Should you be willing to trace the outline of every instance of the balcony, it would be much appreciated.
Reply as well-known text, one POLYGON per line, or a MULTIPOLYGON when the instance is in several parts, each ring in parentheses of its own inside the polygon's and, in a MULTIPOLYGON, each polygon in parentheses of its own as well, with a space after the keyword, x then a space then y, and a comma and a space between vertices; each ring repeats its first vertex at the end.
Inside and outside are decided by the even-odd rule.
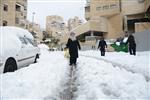
POLYGON ((23 12, 16 12, 16 17, 20 18, 24 18, 24 16, 23 12))

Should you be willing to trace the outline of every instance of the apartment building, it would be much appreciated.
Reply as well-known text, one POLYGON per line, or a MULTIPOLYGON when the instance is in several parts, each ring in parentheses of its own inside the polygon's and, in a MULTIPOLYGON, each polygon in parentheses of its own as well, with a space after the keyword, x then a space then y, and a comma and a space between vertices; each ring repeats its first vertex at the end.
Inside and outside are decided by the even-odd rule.
POLYGON ((0 16, 1 16, 0 19, 0 26, 16 26, 26 28, 26 26, 27 20, 26 22, 27 14, 27 0, 0 0, 0 13, 1 11, 0 16))
POLYGON ((43 31, 40 25, 36 23, 32 23, 28 21, 26 27, 27 30, 32 33, 32 34, 35 38, 37 40, 40 42, 42 41, 43 37, 43 31))
POLYGON ((84 41, 85 40, 91 39, 88 37, 91 37, 95 39, 97 37, 103 36, 107 39, 116 39, 116 38, 124 36, 123 32, 130 32, 143 31, 147 29, 150 29, 150 21, 149 17, 145 17, 150 14, 149 8, 150 10, 150 0, 87 0, 87 3, 85 7, 85 17, 87 21, 87 22, 72 30, 73 31, 75 32, 77 36, 82 37, 84 37, 84 41))
POLYGON ((80 19, 78 18, 80 17, 75 16, 74 18, 70 18, 68 21, 68 27, 69 31, 70 31, 83 23, 84 22, 80 19))
POLYGON ((47 16, 46 19, 46 30, 50 35, 51 36, 52 36, 59 39, 61 43, 65 42, 66 41, 66 37, 68 33, 68 29, 65 23, 64 22, 62 17, 57 15, 50 15, 52 16, 47 16))

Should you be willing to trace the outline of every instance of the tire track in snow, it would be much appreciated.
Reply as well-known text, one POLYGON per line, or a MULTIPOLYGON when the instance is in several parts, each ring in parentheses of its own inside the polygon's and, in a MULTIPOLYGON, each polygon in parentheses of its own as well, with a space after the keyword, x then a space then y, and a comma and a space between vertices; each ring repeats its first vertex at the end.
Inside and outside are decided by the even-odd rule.
POLYGON ((43 100, 73 100, 74 96, 74 93, 72 92, 74 92, 76 87, 75 86, 75 77, 76 79, 75 75, 75 71, 77 71, 72 67, 74 66, 66 66, 71 68, 67 71, 71 71, 69 72, 68 73, 67 78, 68 76, 67 81, 64 81, 66 82, 61 84, 62 89, 58 89, 61 91, 58 91, 58 94, 54 96, 49 96, 44 98, 43 100))
POLYGON ((76 79, 76 66, 69 66, 70 68, 69 76, 67 77, 69 77, 67 82, 66 82, 64 90, 61 92, 60 93, 60 100, 74 100, 74 93, 76 90, 76 83, 75 85, 76 79))
POLYGON ((124 65, 111 61, 101 58, 89 56, 80 54, 80 56, 91 58, 99 60, 102 60, 108 63, 110 63, 115 67, 123 68, 127 71, 131 72, 132 73, 137 73, 143 75, 146 81, 149 82, 150 80, 150 78, 146 76, 139 72, 135 71, 129 69, 124 65))

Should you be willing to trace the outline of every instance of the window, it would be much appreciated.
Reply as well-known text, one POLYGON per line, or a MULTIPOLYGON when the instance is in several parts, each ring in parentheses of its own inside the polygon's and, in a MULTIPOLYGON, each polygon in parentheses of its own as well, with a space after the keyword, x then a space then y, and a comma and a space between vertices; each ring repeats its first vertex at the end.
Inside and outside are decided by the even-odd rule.
POLYGON ((96 11, 98 11, 102 10, 102 7, 96 7, 96 11))
POLYGON ((90 6, 86 6, 88 7, 85 7, 85 12, 90 12, 90 6))
POLYGON ((26 11, 27 10, 27 6, 24 6, 24 10, 26 11))
POLYGON ((138 0, 139 3, 142 3, 146 0, 138 0))
POLYGON ((117 8, 117 5, 115 4, 111 4, 110 6, 110 10, 111 9, 117 8))
POLYGON ((34 40, 27 38, 26 37, 26 41, 29 41, 27 42, 33 45, 33 46, 37 46, 37 42, 34 40))
POLYGON ((109 5, 105 5, 104 7, 103 5, 103 10, 109 9, 109 5))
POLYGON ((4 11, 8 11, 8 5, 4 4, 4 8, 3 9, 4 11))
POLYGON ((19 18, 16 18, 15 23, 18 24, 19 24, 19 18))
POLYGON ((25 19, 28 17, 24 16, 24 20, 25 19))
POLYGON ((27 2, 27 0, 22 0, 25 2, 27 2))
POLYGON ((25 14, 21 13, 21 17, 22 16, 25 14))
POLYGON ((20 40, 22 44, 27 44, 27 43, 23 37, 19 37, 19 41, 20 40))
POLYGON ((20 26, 23 27, 26 25, 23 23, 21 23, 20 26))
POLYGON ((21 6, 16 4, 16 11, 20 11, 19 12, 21 11, 21 6))
POLYGON ((7 21, 3 21, 3 26, 7 26, 7 21))

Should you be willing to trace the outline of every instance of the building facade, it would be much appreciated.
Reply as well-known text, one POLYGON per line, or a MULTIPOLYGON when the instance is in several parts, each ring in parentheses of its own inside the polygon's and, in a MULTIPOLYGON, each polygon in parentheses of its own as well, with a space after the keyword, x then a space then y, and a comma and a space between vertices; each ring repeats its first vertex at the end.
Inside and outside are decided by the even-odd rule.
POLYGON ((27 20, 26 22, 27 16, 27 0, 0 0, 0 13, 1 11, 0 16, 1 16, 0 19, 0 26, 16 26, 26 28, 26 26, 27 20))
POLYGON ((85 7, 85 17, 87 21, 87 22, 82 25, 79 25, 81 26, 72 30, 73 31, 78 34, 76 35, 79 36, 84 37, 85 40, 90 38, 86 38, 86 36, 88 37, 90 36, 96 38, 94 37, 98 37, 102 36, 107 39, 116 39, 116 38, 124 36, 124 34, 123 33, 127 31, 132 33, 137 31, 141 31, 145 30, 144 27, 141 26, 145 25, 146 27, 146 29, 150 29, 149 23, 150 19, 145 17, 146 13, 149 13, 150 4, 150 0, 87 0, 87 3, 85 7), (142 30, 138 30, 138 27, 142 27, 142 30))
POLYGON ((36 41, 37 39, 40 43, 43 39, 43 31, 40 26, 39 24, 35 23, 28 22, 26 26, 26 28, 29 32, 33 33, 31 34, 35 37, 36 41))
POLYGON ((47 16, 46 19, 46 33, 47 31, 49 35, 56 38, 60 40, 60 43, 62 43, 66 42, 66 38, 68 33, 68 28, 64 22, 62 17, 57 15, 50 15, 52 16, 47 16))
POLYGON ((80 19, 78 18, 80 17, 75 16, 74 18, 70 18, 68 21, 68 27, 69 31, 70 31, 83 23, 84 22, 80 19))
POLYGON ((39 39, 37 40, 42 41, 42 37, 43 38, 41 29, 39 25, 32 22, 32 23, 28 21, 27 20, 27 0, 0 0, 0 13, 1 11, 0 16, 1 16, 0 19, 0 26, 14 26, 23 28, 28 30, 32 33, 35 33, 36 37, 36 39, 39 39))

